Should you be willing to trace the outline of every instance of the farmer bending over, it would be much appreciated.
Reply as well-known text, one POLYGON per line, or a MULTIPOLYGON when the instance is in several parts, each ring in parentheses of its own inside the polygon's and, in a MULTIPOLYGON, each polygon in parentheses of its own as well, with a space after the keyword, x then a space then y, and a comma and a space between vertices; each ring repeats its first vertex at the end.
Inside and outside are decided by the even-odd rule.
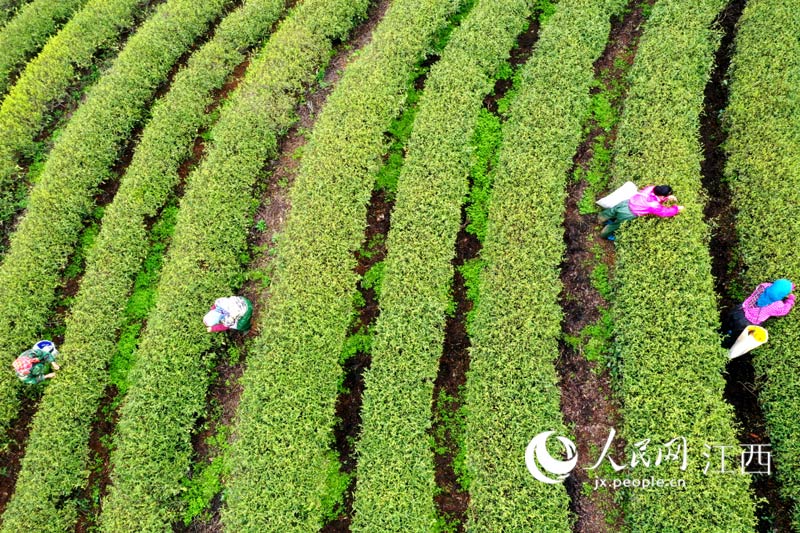
POLYGON ((31 349, 24 352, 13 362, 13 367, 19 379, 24 383, 32 385, 40 383, 46 379, 54 378, 55 374, 49 370, 59 370, 59 366, 55 361, 55 357, 58 352, 52 342, 48 340, 44 340, 36 343, 31 349))
POLYGON ((628 200, 623 201, 612 207, 601 211, 598 221, 605 224, 600 236, 612 241, 615 240, 614 233, 624 221, 631 220, 639 216, 650 215, 661 217, 672 217, 684 210, 683 206, 675 205, 668 206, 664 203, 678 201, 672 194, 672 188, 668 185, 654 186, 650 185, 640 190, 628 200))
POLYGON ((759 284, 752 294, 740 305, 730 312, 723 322, 723 329, 727 336, 722 345, 729 348, 733 344, 744 329, 750 325, 760 325, 769 318, 788 315, 795 303, 795 295, 791 293, 794 288, 793 283, 787 279, 779 279, 771 283, 767 282, 759 284))
POLYGON ((250 321, 252 314, 252 304, 248 299, 238 296, 230 296, 216 299, 209 312, 204 316, 203 321, 209 332, 217 332, 232 329, 246 333, 250 328, 250 321))

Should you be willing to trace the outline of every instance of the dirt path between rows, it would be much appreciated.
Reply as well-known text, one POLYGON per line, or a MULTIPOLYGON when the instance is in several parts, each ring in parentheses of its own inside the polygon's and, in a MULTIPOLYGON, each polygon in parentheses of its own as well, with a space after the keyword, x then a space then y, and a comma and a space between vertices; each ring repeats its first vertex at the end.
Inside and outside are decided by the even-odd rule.
MULTIPOLYGON (((583 179, 569 184, 564 222, 566 255, 561 274, 562 287, 561 304, 564 314, 561 328, 565 335, 583 339, 580 346, 561 340, 560 357, 556 365, 561 379, 562 411, 566 424, 574 428, 578 457, 596 459, 608 439, 611 428, 621 429, 621 407, 614 395, 609 369, 587 359, 584 349, 586 340, 584 328, 601 323, 603 310, 608 309, 609 304, 593 283, 593 270, 602 264, 610 272, 613 268, 614 248, 612 243, 599 237, 595 214, 581 215, 579 209, 579 202, 588 186, 587 180, 583 179)), ((633 61, 645 19, 640 1, 632 1, 624 17, 613 22, 608 44, 602 55, 595 63, 595 77, 602 82, 603 90, 616 95, 611 102, 618 116, 624 103, 626 73, 633 61)), ((624 523, 622 512, 612 493, 605 490, 584 490, 585 484, 593 488, 593 479, 585 467, 592 462, 581 461, 566 482, 572 510, 577 516, 574 533, 609 533, 621 530, 624 523)), ((604 148, 612 148, 617 128, 606 131, 594 119, 590 125, 590 132, 579 148, 574 159, 574 168, 589 169, 597 140, 605 138, 604 148)), ((611 453, 616 459, 623 456, 624 442, 616 437, 611 453)))
POLYGON ((20 416, 12 425, 7 432, 9 443, 8 447, 0 456, 0 502, 0 515, 4 511, 13 494, 25 449, 32 419, 39 401, 31 398, 22 398, 20 416))
MULTIPOLYGON (((737 24, 746 4, 746 0, 734 0, 723 10, 716 21, 724 34, 715 56, 715 67, 705 90, 704 112, 701 117, 701 138, 705 158, 701 168, 703 185, 708 195, 703 217, 712 229, 710 248, 712 259, 712 272, 718 297, 721 321, 741 300, 732 296, 733 290, 741 281, 739 275, 744 266, 737 255, 736 210, 732 203, 732 191, 724 176, 724 171, 727 160, 723 145, 728 136, 720 118, 728 103, 727 73, 730 67, 737 24)), ((740 429, 737 439, 742 443, 770 445, 765 419, 758 401, 759 384, 752 363, 753 354, 747 354, 727 363, 725 398, 734 408, 740 429)), ((752 476, 752 487, 757 498, 763 498, 757 506, 758 531, 762 533, 788 533, 792 532, 791 507, 780 495, 774 472, 771 476, 752 476)), ((753 287, 744 287, 749 292, 753 287)))
MULTIPOLYGON (((477 236, 466 230, 471 221, 464 204, 461 215, 461 225, 456 237, 453 265, 452 297, 455 304, 455 312, 445 320, 445 336, 433 393, 433 420, 430 433, 435 443, 434 452, 435 479, 439 490, 434 498, 439 515, 447 522, 448 532, 461 533, 465 531, 469 501, 469 494, 461 485, 456 465, 462 453, 459 431, 462 418, 463 394, 470 362, 469 351, 471 344, 467 329, 467 316, 472 311, 474 303, 469 299, 466 279, 460 270, 466 263, 479 257, 483 245, 477 236)), ((538 39, 540 24, 538 19, 540 13, 537 9, 528 19, 525 30, 519 35, 509 57, 509 64, 513 70, 517 70, 529 60, 538 39)), ((484 97, 483 108, 504 121, 505 117, 498 115, 498 104, 513 87, 513 81, 511 77, 496 80, 492 93, 484 97)), ((470 175, 469 189, 474 187, 473 179, 470 175)))

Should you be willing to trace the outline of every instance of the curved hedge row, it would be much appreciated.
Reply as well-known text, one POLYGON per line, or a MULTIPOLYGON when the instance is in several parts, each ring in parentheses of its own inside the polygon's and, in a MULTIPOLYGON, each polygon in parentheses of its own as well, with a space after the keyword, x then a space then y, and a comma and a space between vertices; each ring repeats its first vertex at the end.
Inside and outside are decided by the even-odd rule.
POLYGON ((112 46, 122 32, 134 25, 135 13, 148 2, 144 0, 90 0, 44 47, 37 57, 28 63, 17 81, 3 100, 0 109, 0 227, 5 227, 18 209, 19 197, 23 195, 24 179, 20 178, 17 164, 21 155, 32 153, 35 136, 41 131, 50 107, 78 79, 80 70, 90 67, 97 50, 112 46))
POLYGON ((629 444, 650 438, 650 451, 676 437, 686 437, 690 456, 687 471, 681 472, 676 463, 638 472, 643 475, 685 480, 685 488, 632 489, 627 495, 626 516, 632 532, 726 533, 754 531, 754 503, 749 490, 750 476, 713 473, 720 468, 716 457, 708 474, 702 473, 707 461, 703 456, 704 444, 738 446, 733 425, 733 410, 723 399, 724 380, 721 374, 727 361, 717 333, 719 322, 708 249, 709 229, 703 219, 703 193, 700 176, 701 149, 698 142, 699 117, 715 48, 719 45, 719 32, 709 29, 726 0, 702 0, 690 3, 677 0, 657 1, 642 38, 630 76, 632 81, 616 143, 615 171, 617 184, 630 178, 641 184, 670 183, 685 210, 676 218, 659 220, 652 216, 626 223, 618 234, 613 313, 618 354, 621 358, 621 396, 624 403, 624 436, 629 444))
POLYGON ((190 58, 187 67, 177 74, 168 93, 154 105, 152 115, 113 202, 105 210, 101 231, 89 255, 85 273, 67 321, 64 345, 60 349, 63 367, 58 376, 47 388, 39 410, 34 417, 14 496, 3 516, 3 531, 45 530, 66 531, 75 521, 75 500, 71 491, 85 484, 89 450, 88 441, 93 416, 108 381, 106 365, 115 351, 115 342, 132 282, 148 251, 149 241, 145 221, 158 213, 179 180, 178 167, 190 155, 195 133, 209 121, 204 109, 213 101, 213 91, 220 88, 236 65, 244 61, 244 51, 266 36, 283 9, 283 0, 250 0, 222 21, 212 40, 190 58), (58 442, 59 469, 52 469, 52 450, 49 443, 58 442))
POLYGON ((278 248, 278 265, 269 305, 262 320, 261 335, 249 355, 232 454, 232 472, 228 482, 223 520, 228 531, 316 531, 321 525, 324 507, 341 498, 341 489, 336 490, 340 463, 331 449, 337 388, 343 373, 338 361, 349 323, 357 277, 353 252, 361 246, 366 222, 366 209, 382 155, 386 150, 384 133, 400 110, 414 69, 459 3, 452 0, 396 0, 374 32, 372 42, 351 62, 316 123, 291 194, 292 211, 278 248))
POLYGON ((191 436, 196 420, 204 409, 210 371, 215 359, 209 352, 215 338, 207 333, 201 320, 213 299, 229 292, 241 270, 242 255, 247 249, 246 235, 252 220, 252 188, 265 162, 277 154, 277 137, 295 121, 294 109, 303 90, 330 56, 333 40, 343 38, 367 8, 366 0, 307 0, 292 11, 248 69, 245 78, 222 111, 201 166, 189 176, 170 249, 166 258, 157 292, 155 308, 149 318, 137 352, 137 360, 129 379, 132 385, 121 408, 112 458, 112 485, 100 519, 104 531, 171 531, 170 523, 177 518, 177 495, 185 488, 180 484, 191 463, 192 447, 191 436))
POLYGON ((8 86, 9 79, 26 60, 29 56, 39 50, 54 32, 70 18, 76 11, 82 7, 86 0, 36 0, 23 7, 18 14, 4 26, 0 32, 0 95, 4 94, 8 86))
MULTIPOLYGON (((232 0, 212 0, 200 6, 189 0, 171 0, 161 6, 154 15, 130 40, 109 71, 90 92, 85 103, 77 110, 53 149, 36 186, 31 191, 28 208, 11 240, 10 248, 0 269, 0 312, 11 319, 0 323, 0 361, 8 364, 43 331, 50 314, 60 271, 64 266, 82 228, 82 218, 92 208, 94 191, 104 180, 113 179, 109 170, 117 159, 120 148, 142 116, 157 87, 165 82, 173 64, 232 0)), ((1 372, 0 377, 0 427, 5 427, 17 413, 16 389, 17 379, 11 372, 1 372)))
POLYGON ((431 401, 444 339, 444 317, 449 303, 456 235, 461 224, 461 206, 468 189, 468 174, 471 158, 470 143, 484 98, 492 89, 497 71, 506 59, 534 6, 531 0, 482 0, 470 11, 428 74, 398 182, 396 203, 392 213, 380 299, 381 313, 377 322, 370 369, 365 374, 361 436, 355 450, 358 456, 358 475, 352 531, 430 531, 437 519, 434 503, 435 482, 433 454, 427 432, 431 425, 431 401))
POLYGON ((561 435, 568 434, 561 417, 558 378, 555 369, 562 312, 558 300, 561 287, 559 267, 564 250, 562 227, 567 175, 572 165, 572 158, 583 136, 582 127, 590 108, 590 88, 594 79, 593 63, 602 53, 610 31, 610 18, 625 6, 625 0, 562 0, 542 30, 534 53, 520 72, 519 93, 511 106, 509 122, 505 124, 489 209, 487 231, 481 255, 487 264, 480 278, 480 296, 470 330, 472 342, 466 392, 466 462, 470 477, 469 531, 514 531, 561 532, 570 530, 569 499, 562 485, 547 485, 534 479, 525 467, 524 454, 529 440, 540 432, 552 430, 561 435))
MULTIPOLYGON (((725 114, 729 125, 729 136, 725 147, 728 153, 727 172, 734 194, 741 255, 747 267, 745 278, 748 293, 760 283, 784 277, 800 283, 800 128, 800 14, 793 6, 775 0, 751 0, 740 19, 732 65, 729 104, 725 114)), ((794 527, 800 529, 800 424, 797 414, 800 410, 800 355, 796 352, 800 343, 800 311, 794 310, 789 316, 768 322, 770 342, 754 352, 754 364, 759 374, 766 377, 759 395, 773 448, 777 474, 783 496, 794 503, 794 527)))

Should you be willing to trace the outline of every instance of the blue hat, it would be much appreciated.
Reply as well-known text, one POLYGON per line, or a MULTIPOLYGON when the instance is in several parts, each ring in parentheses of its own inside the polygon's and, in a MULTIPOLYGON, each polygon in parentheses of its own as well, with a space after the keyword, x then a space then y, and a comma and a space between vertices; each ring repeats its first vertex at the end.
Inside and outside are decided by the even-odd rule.
POLYGON ((787 279, 782 278, 777 280, 767 287, 758 299, 756 305, 760 307, 763 307, 777 301, 781 300, 790 294, 793 288, 793 285, 791 281, 787 279))
POLYGON ((57 354, 58 352, 53 342, 48 340, 42 340, 33 345, 33 349, 37 349, 47 353, 57 354))

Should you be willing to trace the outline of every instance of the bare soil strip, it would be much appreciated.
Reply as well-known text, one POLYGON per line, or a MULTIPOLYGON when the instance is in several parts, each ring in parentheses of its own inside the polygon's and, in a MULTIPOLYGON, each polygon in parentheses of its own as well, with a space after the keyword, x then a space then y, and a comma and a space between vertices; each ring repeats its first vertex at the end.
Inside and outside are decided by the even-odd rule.
MULTIPOLYGON (((467 262, 479 257, 482 244, 476 235, 466 230, 471 220, 464 205, 462 209, 461 228, 456 237, 454 258, 452 262, 454 273, 452 290, 455 312, 446 318, 444 344, 437 377, 434 383, 432 426, 430 432, 434 440, 434 452, 435 478, 439 492, 434 498, 439 515, 448 523, 447 531, 461 533, 465 531, 466 513, 469 502, 469 494, 461 485, 454 463, 463 449, 457 431, 460 417, 459 412, 463 404, 462 388, 466 383, 469 366, 469 349, 471 345, 467 329, 467 316, 475 303, 469 299, 465 278, 460 270, 467 262)), ((519 36, 509 58, 509 63, 513 70, 524 64, 532 54, 540 29, 538 9, 530 18, 527 29, 519 36)), ((504 98, 513 85, 513 78, 497 79, 492 93, 486 96, 483 107, 494 115, 498 114, 498 102, 504 98)), ((474 185, 470 176, 470 189, 474 185)), ((498 116, 502 122, 506 116, 498 116)))
POLYGON ((79 510, 75 533, 86 533, 90 531, 95 531, 100 512, 100 503, 107 493, 110 484, 111 466, 110 460, 111 446, 111 439, 118 420, 118 409, 112 408, 118 393, 114 387, 108 387, 105 392, 95 415, 93 427, 90 434, 89 443, 91 451, 89 466, 91 470, 86 487, 81 491, 85 506, 79 510))
MULTIPOLYGON (((337 423, 334 429, 335 449, 339 454, 341 465, 341 472, 355 475, 357 463, 355 452, 355 443, 361 431, 361 416, 362 396, 364 389, 364 373, 371 366, 371 357, 369 353, 359 350, 356 354, 345 361, 343 367, 345 375, 343 386, 344 390, 337 399, 336 409, 337 423)), ((377 263, 385 259, 387 251, 385 238, 389 231, 391 212, 394 206, 394 200, 388 200, 385 191, 374 190, 368 208, 367 219, 368 223, 365 233, 365 243, 373 243, 368 254, 357 254, 358 263, 355 271, 362 276, 377 263)), ((352 335, 374 326, 380 313, 378 297, 373 287, 365 288, 360 282, 358 289, 365 302, 361 309, 358 317, 348 334, 352 335)), ((355 478, 352 478, 345 493, 344 508, 341 515, 321 528, 321 533, 349 533, 352 516, 355 485, 355 478)))
MULTIPOLYGON (((613 244, 599 237, 595 214, 581 215, 579 209, 579 203, 589 185, 585 179, 569 184, 564 222, 566 255, 562 268, 561 279, 564 287, 561 298, 561 305, 564 312, 562 330, 566 336, 579 337, 584 329, 601 321, 601 310, 608 309, 608 302, 594 285, 592 273, 597 266, 613 267, 613 244)), ((595 457, 605 444, 611 428, 620 428, 622 424, 619 402, 614 398, 611 375, 608 368, 599 368, 595 362, 590 362, 583 352, 583 347, 560 341, 560 357, 556 366, 561 378, 562 410, 566 424, 573 427, 579 457, 595 457)), ((632 0, 623 18, 613 21, 608 45, 595 64, 596 79, 601 81, 602 88, 593 89, 594 94, 604 90, 614 97, 609 101, 617 117, 621 112, 627 87, 625 75, 634 58, 645 18, 641 1, 632 0)), ((585 483, 593 488, 593 482, 582 461, 565 483, 571 499, 571 509, 578 516, 574 528, 575 533, 599 533, 619 531, 624 524, 621 510, 610 491, 582 490, 585 483)), ((587 137, 578 149, 574 161, 574 168, 588 169, 600 136, 605 149, 612 148, 616 133, 616 126, 607 131, 593 118, 587 137)), ((621 439, 615 438, 612 456, 621 457, 625 448, 621 439)))
MULTIPOLYGON (((453 287, 453 297, 456 304, 455 313, 447 318, 445 328, 444 350, 439 362, 439 371, 434 384, 433 405, 448 410, 450 419, 456 416, 463 403, 461 389, 466 383, 466 376, 469 366, 469 349, 471 345, 466 328, 466 316, 473 306, 473 302, 468 299, 464 276, 458 269, 468 261, 479 256, 481 244, 477 237, 464 231, 468 223, 466 211, 462 208, 462 224, 456 240, 456 256, 453 261, 454 272, 453 287)), ((434 498, 439 514, 447 519, 448 523, 456 524, 455 532, 461 533, 465 531, 466 513, 469 502, 469 495, 460 484, 454 466, 454 460, 461 448, 456 436, 451 433, 444 422, 442 413, 434 413, 431 431, 437 440, 434 458, 436 483, 440 491, 434 498), (444 449, 446 453, 438 453, 444 449)))
POLYGON ((36 411, 39 399, 30 395, 22 399, 20 409, 20 416, 9 429, 7 434, 9 446, 0 456, 0 494, 0 515, 4 512, 14 490, 21 465, 21 460, 24 455, 27 438, 33 416, 36 411))
MULTIPOLYGON (((270 277, 276 241, 282 231, 290 209, 288 192, 299 169, 302 149, 328 96, 337 84, 345 68, 355 53, 370 42, 373 30, 383 17, 390 4, 390 0, 381 0, 370 8, 366 20, 357 27, 347 42, 341 42, 318 84, 309 88, 303 102, 297 109, 299 119, 280 143, 279 156, 266 167, 259 207, 255 215, 255 228, 250 232, 249 243, 254 257, 247 271, 270 277)), ((206 440, 224 426, 231 426, 234 421, 242 390, 239 380, 245 368, 247 351, 251 340, 257 336, 260 318, 269 303, 269 286, 260 275, 256 275, 246 282, 239 293, 258 305, 254 306, 252 321, 253 327, 247 335, 230 338, 241 356, 237 362, 222 361, 216 366, 217 377, 208 394, 208 413, 213 413, 209 406, 219 405, 219 416, 197 422, 205 428, 194 437, 195 464, 210 463, 221 451, 209 445, 206 440)), ((221 498, 219 493, 213 500, 207 513, 196 518, 189 525, 175 524, 174 531, 189 533, 209 533, 222 531, 220 516, 221 498)), ((349 518, 346 529, 332 529, 329 531, 349 531, 349 518)), ((245 71, 236 69, 240 76, 245 71)))
MULTIPOLYGON (((736 211, 732 203, 732 192, 724 177, 726 155, 722 146, 727 137, 721 117, 728 103, 728 87, 726 77, 734 50, 734 41, 737 23, 746 4, 746 0, 735 0, 718 16, 717 23, 725 34, 715 56, 715 68, 705 90, 704 112, 701 118, 701 137, 705 157, 701 168, 704 187, 708 195, 704 215, 712 230, 710 247, 712 258, 712 272, 719 301, 721 321, 742 300, 733 296, 741 284, 738 275, 743 266, 737 254, 736 211)), ((741 443, 769 444, 765 421, 757 396, 760 385, 755 375, 751 354, 730 361, 727 368, 724 398, 734 407, 740 430, 737 436, 741 443)), ((791 532, 791 506, 780 496, 778 484, 774 475, 768 476, 752 476, 752 486, 757 498, 764 498, 757 507, 758 531, 764 533, 791 532)), ((751 287, 743 287, 748 294, 751 287)))

